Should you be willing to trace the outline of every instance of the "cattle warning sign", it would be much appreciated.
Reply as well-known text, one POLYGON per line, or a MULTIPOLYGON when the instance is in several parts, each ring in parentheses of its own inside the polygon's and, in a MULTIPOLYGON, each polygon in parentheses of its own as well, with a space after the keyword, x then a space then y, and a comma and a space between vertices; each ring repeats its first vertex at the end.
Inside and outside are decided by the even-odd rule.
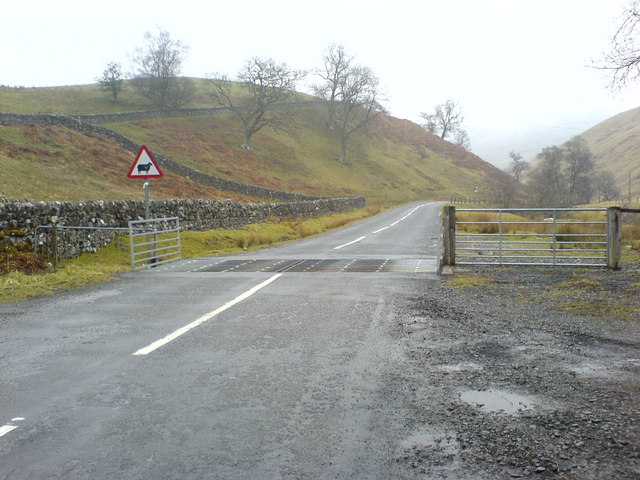
POLYGON ((158 178, 163 177, 163 173, 149 150, 145 145, 142 145, 136 156, 134 161, 128 173, 128 178, 158 178))

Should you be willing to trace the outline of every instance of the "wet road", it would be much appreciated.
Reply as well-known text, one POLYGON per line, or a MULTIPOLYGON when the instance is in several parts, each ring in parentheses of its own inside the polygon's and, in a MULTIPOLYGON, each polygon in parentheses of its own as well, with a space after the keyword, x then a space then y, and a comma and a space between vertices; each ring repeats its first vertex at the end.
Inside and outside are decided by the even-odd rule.
POLYGON ((347 228, 321 236, 244 255, 190 260, 144 272, 125 274, 116 281, 52 297, 0 305, 0 479, 114 479, 385 478, 394 475, 394 459, 407 432, 402 419, 402 401, 393 386, 394 375, 403 368, 403 354, 390 329, 399 310, 397 302, 406 286, 434 276, 438 246, 438 204, 428 203, 405 206, 347 228))

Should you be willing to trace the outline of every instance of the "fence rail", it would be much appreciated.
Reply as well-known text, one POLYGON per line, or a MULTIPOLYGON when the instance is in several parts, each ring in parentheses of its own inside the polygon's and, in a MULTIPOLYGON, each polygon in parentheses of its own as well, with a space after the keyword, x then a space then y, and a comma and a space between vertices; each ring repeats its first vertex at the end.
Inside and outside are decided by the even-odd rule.
POLYGON ((444 245, 442 265, 517 265, 588 266, 618 268, 620 252, 621 224, 619 207, 571 209, 567 208, 460 209, 448 205, 443 212, 444 245))

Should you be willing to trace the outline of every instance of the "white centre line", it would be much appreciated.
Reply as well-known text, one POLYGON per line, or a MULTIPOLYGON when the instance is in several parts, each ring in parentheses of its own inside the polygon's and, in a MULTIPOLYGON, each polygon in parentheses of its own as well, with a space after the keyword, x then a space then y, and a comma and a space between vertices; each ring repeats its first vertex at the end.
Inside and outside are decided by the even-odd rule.
POLYGON ((381 228, 371 233, 376 234, 389 228, 388 226, 381 228))
POLYGON ((333 248, 336 250, 340 249, 347 246, 354 244, 361 241, 366 238, 366 236, 362 236, 352 241, 342 245, 333 248))
POLYGON ((134 352, 133 355, 146 355, 174 340, 194 328, 209 320, 217 315, 246 299, 261 289, 265 287, 274 281, 282 275, 280 272, 267 280, 252 288, 246 292, 240 295, 233 300, 215 310, 204 315, 187 325, 178 329, 161 339, 149 345, 134 352))
POLYGON ((13 430, 17 428, 17 426, 13 425, 5 425, 1 427, 0 428, 0 437, 4 436, 5 435, 13 430))
MULTIPOLYGON (((12 431, 17 428, 17 425, 7 424, 8 425, 1 426, 0 429, 0 437, 1 437, 12 431)), ((22 421, 25 419, 22 417, 17 417, 12 419, 11 418, 11 422, 17 422, 22 421)))

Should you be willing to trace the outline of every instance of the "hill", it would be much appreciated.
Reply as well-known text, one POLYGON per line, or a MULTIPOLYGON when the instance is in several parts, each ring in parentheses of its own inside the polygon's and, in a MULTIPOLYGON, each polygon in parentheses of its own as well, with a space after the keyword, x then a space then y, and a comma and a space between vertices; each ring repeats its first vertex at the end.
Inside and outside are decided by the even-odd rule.
POLYGON ((592 127, 581 135, 586 141, 594 155, 597 169, 609 171, 614 175, 618 188, 626 199, 629 192, 629 178, 631 178, 631 193, 632 199, 638 198, 640 194, 640 138, 640 107, 616 115, 592 127))
MULTIPOLYGON (((303 104, 295 109, 293 134, 264 129, 254 137, 254 149, 248 152, 239 147, 242 138, 240 123, 230 114, 179 116, 116 121, 104 126, 196 170, 228 179, 276 189, 323 196, 363 195, 372 201, 390 205, 416 200, 447 199, 453 196, 472 196, 477 186, 479 196, 490 197, 508 185, 508 178, 503 172, 463 149, 441 139, 409 121, 383 116, 365 132, 359 134, 351 141, 347 166, 336 161, 338 146, 334 133, 324 126, 324 110, 317 104, 303 104)), ((0 168, 7 172, 0 181, 0 194, 37 200, 127 199, 140 197, 140 183, 125 177, 133 158, 130 153, 112 141, 96 135, 76 132, 60 126, 34 126, 0 126, 0 168)), ((63 114, 83 114, 125 112, 153 108, 145 100, 128 90, 118 104, 111 103, 95 85, 38 89, 19 89, 0 87, 0 111, 19 113, 49 112, 63 114)), ((189 179, 170 174, 153 182, 152 193, 155 198, 225 198, 256 201, 199 185, 189 179)), ((199 94, 191 107, 210 107, 201 82, 199 94)))

